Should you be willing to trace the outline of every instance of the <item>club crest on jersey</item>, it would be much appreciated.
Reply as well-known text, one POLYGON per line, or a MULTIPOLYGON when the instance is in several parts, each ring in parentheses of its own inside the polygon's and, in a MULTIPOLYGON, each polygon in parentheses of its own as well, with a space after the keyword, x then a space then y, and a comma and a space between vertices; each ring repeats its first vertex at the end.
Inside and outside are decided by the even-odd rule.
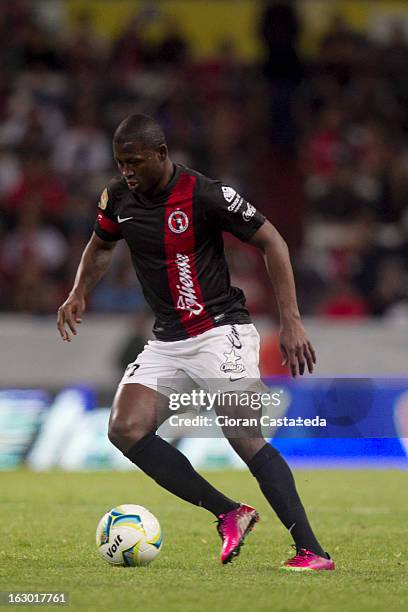
POLYGON ((169 216, 168 221, 168 225, 170 230, 175 233, 182 233, 186 231, 189 225, 189 220, 185 212, 178 209, 172 212, 169 216))

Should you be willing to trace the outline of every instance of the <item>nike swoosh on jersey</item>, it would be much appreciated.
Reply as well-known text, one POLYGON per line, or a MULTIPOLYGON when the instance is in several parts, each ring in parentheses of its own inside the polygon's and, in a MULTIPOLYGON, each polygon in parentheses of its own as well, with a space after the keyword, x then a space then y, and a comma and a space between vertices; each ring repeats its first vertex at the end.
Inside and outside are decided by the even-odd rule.
POLYGON ((133 219, 133 217, 122 218, 121 219, 119 215, 118 218, 118 223, 122 223, 129 220, 133 219))

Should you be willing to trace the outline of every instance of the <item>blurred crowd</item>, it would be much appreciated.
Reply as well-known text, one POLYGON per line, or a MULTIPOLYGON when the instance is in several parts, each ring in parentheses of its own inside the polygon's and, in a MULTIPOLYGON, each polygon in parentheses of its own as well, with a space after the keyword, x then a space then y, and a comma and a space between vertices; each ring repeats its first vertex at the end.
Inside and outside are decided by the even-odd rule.
MULTIPOLYGON (((260 63, 245 63, 231 39, 220 40, 214 56, 196 60, 188 45, 181 22, 168 16, 163 36, 154 42, 144 37, 146 22, 159 16, 144 9, 130 19, 113 40, 100 36, 85 12, 69 30, 46 27, 31 11, 29 2, 15 0, 2 6, 0 23, 0 310, 39 314, 54 313, 70 289, 80 255, 92 231, 99 194, 116 171, 111 154, 111 137, 116 126, 128 113, 143 112, 156 116, 165 130, 173 159, 231 184, 259 208, 276 225, 290 245, 303 314, 337 318, 379 316, 408 321, 408 44, 403 29, 396 22, 387 42, 380 43, 351 28, 339 15, 334 15, 314 57, 303 57, 299 45, 302 26, 293 4, 278 2, 266 3, 258 28, 265 52, 260 63)), ((117 246, 112 268, 93 294, 88 307, 97 312, 143 312, 144 302, 125 247, 117 246)), ((227 236, 226 244, 234 282, 245 290, 252 313, 271 316, 276 314, 260 256, 251 248, 227 236)))

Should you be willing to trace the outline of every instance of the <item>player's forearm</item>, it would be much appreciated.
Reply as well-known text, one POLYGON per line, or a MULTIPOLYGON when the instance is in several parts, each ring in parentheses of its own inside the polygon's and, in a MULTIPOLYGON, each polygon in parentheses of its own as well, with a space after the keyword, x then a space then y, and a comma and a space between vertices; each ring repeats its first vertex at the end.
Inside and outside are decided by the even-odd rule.
POLYGON ((104 275, 109 267, 113 253, 113 248, 110 247, 106 248, 97 244, 91 239, 84 251, 77 271, 73 287, 71 293, 79 294, 85 296, 92 291, 95 286, 104 275))
POLYGON ((276 244, 269 246, 265 249, 265 260, 268 273, 274 288, 279 310, 281 323, 283 324, 300 318, 299 308, 297 302, 294 278, 288 250, 286 243, 282 240, 282 244, 276 244))
POLYGON ((262 244, 268 274, 271 280, 277 300, 280 316, 281 324, 289 323, 295 320, 300 320, 300 315, 296 295, 296 291, 294 277, 287 244, 276 229, 271 226, 268 235, 268 239, 262 244))
POLYGON ((273 225, 267 219, 249 242, 263 251, 266 265, 269 276, 273 285, 279 309, 280 315, 281 325, 284 326, 300 320, 300 316, 296 296, 296 292, 293 272, 288 249, 285 241, 273 225))

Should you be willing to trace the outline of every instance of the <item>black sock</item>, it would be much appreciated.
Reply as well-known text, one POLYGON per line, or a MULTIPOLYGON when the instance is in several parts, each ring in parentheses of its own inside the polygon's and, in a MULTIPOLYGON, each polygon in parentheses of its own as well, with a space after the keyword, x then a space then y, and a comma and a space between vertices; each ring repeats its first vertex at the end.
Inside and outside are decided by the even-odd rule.
POLYGON ((309 550, 320 556, 327 557, 316 538, 309 523, 303 506, 297 492, 293 475, 287 463, 277 450, 269 444, 265 444, 248 463, 249 469, 256 478, 263 493, 281 521, 290 532, 297 547, 309 550))
POLYGON ((144 437, 126 452, 123 454, 143 471, 157 482, 161 486, 178 497, 195 505, 204 507, 217 516, 226 513, 239 507, 238 503, 226 497, 203 478, 194 470, 191 464, 185 456, 173 446, 158 436, 152 433, 144 437))

